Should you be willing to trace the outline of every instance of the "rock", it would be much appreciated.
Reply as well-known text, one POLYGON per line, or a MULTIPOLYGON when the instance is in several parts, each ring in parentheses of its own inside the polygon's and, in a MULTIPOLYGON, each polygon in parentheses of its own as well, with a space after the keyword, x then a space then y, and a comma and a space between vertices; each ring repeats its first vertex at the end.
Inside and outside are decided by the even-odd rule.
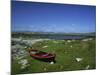
POLYGON ((23 59, 18 62, 18 63, 23 65, 28 63, 27 59, 23 59))
POLYGON ((23 56, 21 56, 16 59, 20 60, 25 57, 23 56))
POLYGON ((88 39, 91 40, 93 40, 93 38, 88 39))
POLYGON ((83 60, 83 58, 76 58, 76 61, 79 62, 83 60))
POLYGON ((23 69, 27 67, 28 66, 29 66, 27 59, 23 59, 19 61, 18 64, 21 64, 21 69, 23 69))
POLYGON ((69 43, 72 41, 70 40, 66 41, 69 43))
POLYGON ((27 64, 26 65, 22 65, 21 68, 22 69, 26 68, 27 67, 31 65, 27 64))
POLYGON ((64 41, 66 40, 61 40, 64 41))
POLYGON ((53 41, 53 43, 59 43, 57 41, 53 41))
POLYGON ((84 39, 81 41, 88 41, 88 39, 84 39))
POLYGON ((87 65, 85 69, 89 69, 90 65, 87 65))
POLYGON ((91 38, 87 38, 89 39, 84 39, 81 41, 89 41, 93 39, 91 38))
POLYGON ((45 48, 49 46, 44 46, 41 48, 45 48))
POLYGON ((44 68, 44 72, 45 71, 48 69, 44 68))
POLYGON ((21 69, 23 69, 27 66, 25 65, 26 66, 21 66, 21 69))
POLYGON ((72 44, 70 47, 72 48, 72 44))
POLYGON ((50 64, 54 64, 53 60, 51 63, 50 61, 50 64))
POLYGON ((27 48, 27 46, 23 47, 26 48, 27 48))

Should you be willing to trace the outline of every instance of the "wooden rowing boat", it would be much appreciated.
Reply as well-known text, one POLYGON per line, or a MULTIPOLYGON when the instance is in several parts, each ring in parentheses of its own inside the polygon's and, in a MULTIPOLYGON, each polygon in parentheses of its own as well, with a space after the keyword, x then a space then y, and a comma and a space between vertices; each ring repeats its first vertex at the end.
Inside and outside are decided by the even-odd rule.
POLYGON ((36 59, 43 60, 43 61, 47 61, 52 62, 50 61, 55 61, 55 56, 57 55, 49 53, 37 50, 32 49, 30 50, 29 51, 30 56, 36 59))

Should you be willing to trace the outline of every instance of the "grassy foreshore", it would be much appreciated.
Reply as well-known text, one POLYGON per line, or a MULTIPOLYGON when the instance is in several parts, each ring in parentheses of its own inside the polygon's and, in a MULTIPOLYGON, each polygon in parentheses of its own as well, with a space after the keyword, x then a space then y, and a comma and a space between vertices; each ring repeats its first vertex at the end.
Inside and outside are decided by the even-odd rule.
MULTIPOLYGON (((91 38, 93 39, 89 39, 75 40, 49 40, 39 41, 32 45, 33 50, 34 49, 36 49, 46 52, 55 53, 56 55, 56 59, 55 57, 56 63, 52 64, 49 64, 51 63, 41 61, 31 58, 29 54, 27 52, 27 55, 21 59, 17 59, 13 61, 12 62, 12 74, 17 74, 30 73, 43 72, 47 72, 62 71, 66 71, 81 70, 94 69, 96 68, 95 65, 96 64, 95 59, 96 61, 95 56, 95 50, 96 52, 95 45, 95 39, 91 38), (20 67, 23 65, 18 63, 18 62, 23 59, 27 60, 27 66, 23 68, 20 67)), ((27 51, 27 50, 28 49, 24 50, 27 51)))

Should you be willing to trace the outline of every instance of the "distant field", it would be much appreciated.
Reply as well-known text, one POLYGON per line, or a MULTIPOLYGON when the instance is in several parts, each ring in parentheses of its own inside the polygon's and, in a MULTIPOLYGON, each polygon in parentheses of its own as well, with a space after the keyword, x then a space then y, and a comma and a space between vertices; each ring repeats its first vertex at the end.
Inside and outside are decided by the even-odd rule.
MULTIPOLYGON (((96 53, 95 55, 96 51, 96 47, 95 38, 92 38, 90 39, 73 40, 49 40, 39 41, 32 45, 33 50, 34 49, 36 49, 46 52, 55 53, 56 55, 56 59, 55 57, 56 63, 52 64, 50 64, 50 63, 37 60, 30 57, 28 53, 27 54, 26 52, 26 56, 20 59, 16 59, 12 60, 12 74, 24 74, 31 73, 46 72, 64 71, 82 70, 95 69, 96 67, 96 61, 95 63, 96 57, 95 59, 96 53), (19 64, 18 65, 18 61, 22 60, 25 59, 28 61, 28 66, 22 69, 21 66, 23 65, 19 64)), ((27 49, 23 48, 22 50, 26 51, 27 52, 27 49)))

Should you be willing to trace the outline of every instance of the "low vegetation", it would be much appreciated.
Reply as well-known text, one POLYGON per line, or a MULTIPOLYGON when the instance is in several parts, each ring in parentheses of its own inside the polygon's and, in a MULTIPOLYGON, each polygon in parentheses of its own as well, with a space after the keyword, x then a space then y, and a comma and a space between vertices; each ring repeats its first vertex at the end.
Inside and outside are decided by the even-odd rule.
POLYGON ((35 43, 31 46, 34 50, 35 49, 50 53, 55 53, 56 55, 56 59, 55 57, 56 63, 52 64, 50 64, 50 63, 37 60, 30 57, 30 55, 29 55, 27 50, 29 49, 25 48, 24 47, 24 51, 25 51, 28 53, 24 53, 27 54, 26 56, 20 59, 12 59, 12 74, 22 74, 42 72, 49 72, 62 71, 66 71, 81 70, 94 69, 96 68, 95 55, 96 57, 95 52, 96 52, 95 45, 95 39, 93 38, 89 39, 85 39, 77 40, 47 40, 39 41, 35 43), (18 62, 23 60, 23 61, 27 61, 26 65, 24 68, 20 68, 24 65, 20 63, 20 65, 18 62))

